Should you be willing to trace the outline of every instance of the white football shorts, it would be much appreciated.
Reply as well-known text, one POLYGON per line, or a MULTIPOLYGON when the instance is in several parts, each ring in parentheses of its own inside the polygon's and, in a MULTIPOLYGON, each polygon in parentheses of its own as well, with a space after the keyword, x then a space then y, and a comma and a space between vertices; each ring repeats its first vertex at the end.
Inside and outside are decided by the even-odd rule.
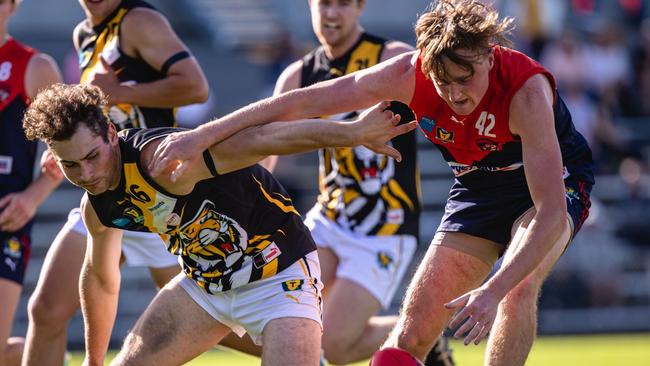
POLYGON ((175 279, 194 301, 219 322, 227 326, 240 337, 247 333, 257 345, 262 345, 262 333, 267 323, 272 320, 287 317, 312 319, 320 325, 322 331, 322 300, 321 296, 322 284, 320 277, 320 267, 317 252, 313 251, 276 275, 249 283, 227 291, 211 294, 207 293, 194 281, 181 272, 175 279))
POLYGON ((304 223, 309 228, 316 245, 320 248, 327 248, 333 251, 338 258, 339 263, 336 271, 336 277, 353 281, 371 293, 380 303, 384 309, 388 308, 404 276, 415 253, 417 246, 417 239, 410 235, 378 236, 369 236, 361 235, 345 230, 324 216, 320 211, 320 207, 317 205, 307 213, 304 223))

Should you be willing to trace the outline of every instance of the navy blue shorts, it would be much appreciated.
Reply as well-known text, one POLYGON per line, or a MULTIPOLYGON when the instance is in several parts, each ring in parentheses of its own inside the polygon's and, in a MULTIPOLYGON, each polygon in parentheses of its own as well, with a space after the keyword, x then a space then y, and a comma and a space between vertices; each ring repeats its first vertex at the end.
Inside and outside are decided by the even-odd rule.
MULTIPOLYGON (((518 218, 534 205, 527 188, 516 190, 501 189, 488 192, 484 191, 477 192, 469 190, 456 181, 452 187, 445 208, 445 212, 437 231, 452 232, 460 232, 493 241, 504 246, 504 251, 510 241, 512 226, 518 218)), ((567 202, 567 210, 573 221, 574 226, 573 237, 577 233, 589 214, 590 200, 590 195, 593 179, 589 176, 569 176, 565 181, 565 195, 567 202)))
POLYGON ((5 232, 0 232, 0 278, 10 280, 22 285, 31 250, 31 239, 30 237, 31 225, 27 225, 26 227, 16 232, 9 233, 5 232))

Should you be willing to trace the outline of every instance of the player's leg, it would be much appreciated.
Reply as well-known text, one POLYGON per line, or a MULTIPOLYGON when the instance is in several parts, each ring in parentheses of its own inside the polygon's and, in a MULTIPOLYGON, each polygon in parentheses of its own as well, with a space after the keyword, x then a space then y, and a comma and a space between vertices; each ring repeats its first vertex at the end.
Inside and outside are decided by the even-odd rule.
MULTIPOLYGON (((9 352, 8 341, 11 331, 16 310, 19 300, 22 287, 19 283, 4 278, 0 278, 0 309, 2 309, 0 312, 0 366, 15 366, 14 360, 9 360, 9 352)), ((7 266, 7 264, 3 262, 0 266, 7 266)))
POLYGON ((178 257, 168 252, 164 243, 158 234, 142 232, 133 232, 125 231, 122 240, 122 254, 125 266, 134 267, 148 267, 152 279, 158 289, 163 287, 182 270, 178 262, 178 257))
POLYGON ((238 310, 232 314, 255 342, 262 345, 262 365, 301 365, 316 366, 320 364, 322 325, 322 304, 321 291, 323 286, 320 277, 319 258, 315 251, 308 254, 283 271, 269 278, 239 288, 233 307, 238 310))
POLYGON ((435 342, 447 326, 453 312, 445 308, 444 304, 474 288, 478 287, 488 274, 496 257, 496 254, 483 255, 485 248, 497 250, 497 244, 487 240, 461 233, 437 232, 435 237, 408 288, 397 325, 394 329, 383 347, 395 347, 404 349, 422 361, 435 342))
POLYGON ((327 360, 335 364, 343 364, 368 359, 386 339, 397 320, 397 316, 375 316, 380 309, 388 307, 406 271, 416 249, 416 238, 408 236, 378 236, 360 237, 339 233, 331 238, 337 242, 331 246, 339 259, 335 280, 325 284, 327 290, 324 303, 324 323, 323 346, 327 360))
POLYGON ((149 267, 150 275, 156 286, 159 289, 163 287, 181 271, 180 265, 176 264, 173 265, 164 267, 149 267))
MULTIPOLYGON (((338 260, 333 251, 328 248, 318 248, 318 254, 321 270, 321 278, 324 285, 323 292, 323 297, 327 298, 327 290, 334 282, 338 260)), ((262 347, 254 343, 250 336, 246 334, 241 337, 234 333, 230 333, 218 344, 254 356, 261 357, 262 353, 262 347)))
POLYGON ((110 365, 154 365, 159 366, 184 364, 209 349, 232 330, 211 315, 179 284, 185 276, 181 274, 161 289, 127 336, 121 350, 110 365))
MULTIPOLYGON (((535 337, 537 322, 537 304, 541 286, 554 265, 565 249, 571 238, 571 221, 567 218, 566 224, 557 235, 557 239, 551 250, 537 268, 506 295, 499 305, 496 319, 491 331, 486 352, 485 365, 524 365, 535 337)), ((534 209, 524 214, 522 218, 515 223, 513 238, 503 260, 503 266, 510 261, 517 246, 525 240, 527 233, 527 229, 534 215, 534 209)))
POLYGON ((316 320, 299 317, 284 317, 273 319, 267 323, 262 334, 262 365, 269 366, 318 366, 320 361, 321 341, 321 325, 316 320))
POLYGON ((59 366, 63 364, 66 347, 68 322, 80 306, 78 289, 79 275, 85 254, 86 244, 85 236, 72 230, 66 224, 58 234, 47 253, 34 293, 30 297, 28 309, 29 321, 24 354, 22 364, 38 366, 48 365, 59 366))

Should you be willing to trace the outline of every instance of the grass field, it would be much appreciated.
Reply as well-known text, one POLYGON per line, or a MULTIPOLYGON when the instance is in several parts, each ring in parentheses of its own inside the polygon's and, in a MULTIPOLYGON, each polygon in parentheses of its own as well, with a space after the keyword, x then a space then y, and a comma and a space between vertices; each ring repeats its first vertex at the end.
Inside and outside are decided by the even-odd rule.
MULTIPOLYGON (((633 335, 603 335, 560 337, 541 337, 536 341, 526 366, 617 366, 621 365, 630 366, 650 366, 650 334, 635 334, 633 335)), ((258 359, 227 350, 216 350, 205 354, 186 364, 193 366, 248 366, 259 365, 258 359)), ((470 346, 466 347, 460 342, 454 341, 452 345, 456 362, 458 366, 473 365, 482 365, 484 346, 470 346)), ((70 366, 78 366, 82 363, 83 353, 73 353, 70 366)), ((368 365, 366 361, 354 364, 354 366, 368 365)))

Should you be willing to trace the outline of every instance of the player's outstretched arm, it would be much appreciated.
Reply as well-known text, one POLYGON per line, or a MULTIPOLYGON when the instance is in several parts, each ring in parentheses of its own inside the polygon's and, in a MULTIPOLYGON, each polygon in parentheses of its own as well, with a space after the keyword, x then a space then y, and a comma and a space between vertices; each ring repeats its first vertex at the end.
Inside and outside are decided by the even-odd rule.
POLYGON ((311 119, 295 121, 290 123, 277 122, 255 127, 248 128, 221 142, 212 146, 209 150, 212 154, 218 173, 224 173, 240 169, 258 162, 269 155, 283 155, 310 151, 325 147, 350 147, 363 145, 380 154, 388 155, 400 161, 401 154, 387 143, 396 136, 412 131, 416 126, 415 122, 398 125, 401 117, 388 110, 389 102, 381 102, 372 108, 365 111, 354 121, 315 120, 311 119))
POLYGON ((199 158, 203 151, 213 145, 246 128, 276 121, 300 120, 367 108, 381 101, 394 100, 409 103, 415 86, 415 76, 413 62, 414 53, 407 53, 366 69, 336 79, 315 84, 307 88, 298 89, 251 104, 217 120, 207 123, 194 130, 168 136, 158 147, 150 166, 152 174, 159 175, 162 171, 185 161, 199 158))
POLYGON ((122 231, 104 226, 99 220, 95 211, 85 194, 81 207, 84 222, 88 230, 88 243, 84 262, 81 273, 80 282, 81 307, 84 319, 86 354, 84 365, 92 366, 96 365, 101 366, 108 348, 111 333, 116 315, 118 297, 120 285, 120 278, 119 261, 121 253, 121 243, 122 231))

